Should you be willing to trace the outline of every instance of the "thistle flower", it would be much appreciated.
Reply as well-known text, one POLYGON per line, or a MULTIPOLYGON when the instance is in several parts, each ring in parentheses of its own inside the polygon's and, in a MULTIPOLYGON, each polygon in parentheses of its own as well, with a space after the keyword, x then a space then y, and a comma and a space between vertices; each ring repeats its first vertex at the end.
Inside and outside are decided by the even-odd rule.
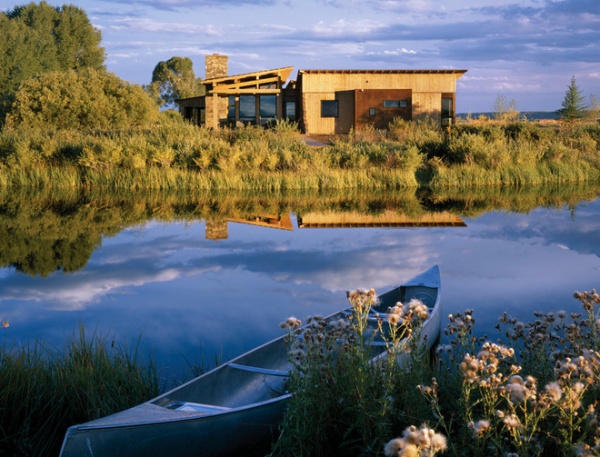
POLYGON ((545 386, 545 391, 548 395, 553 401, 557 402, 561 399, 562 395, 562 390, 558 382, 555 381, 550 383, 545 386))
POLYGON ((390 441, 385 445, 384 450, 386 457, 421 457, 425 456, 432 457, 439 452, 444 452, 447 448, 447 442, 446 437, 423 425, 418 430, 413 424, 404 430, 402 438, 396 438, 390 441))
POLYGON ((482 419, 476 422, 471 421, 468 425, 471 430, 472 430, 474 435, 477 437, 481 437, 491 429, 491 425, 489 420, 485 419, 482 419))
POLYGON ((503 420, 504 425, 509 429, 518 429, 522 427, 522 425, 519 419, 515 414, 511 414, 510 416, 505 416, 503 420))
POLYGON ((302 324, 300 320, 298 318, 291 316, 284 322, 280 324, 280 327, 285 329, 286 328, 293 330, 301 326, 302 324))

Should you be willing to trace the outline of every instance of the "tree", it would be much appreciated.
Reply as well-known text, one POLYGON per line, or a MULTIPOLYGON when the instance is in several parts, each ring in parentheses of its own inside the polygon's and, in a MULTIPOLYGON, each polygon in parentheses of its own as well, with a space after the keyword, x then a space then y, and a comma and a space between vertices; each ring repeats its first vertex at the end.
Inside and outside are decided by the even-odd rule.
POLYGON ((591 121, 600 121, 600 103, 597 96, 594 94, 589 95, 589 107, 586 118, 591 121))
POLYGON ((561 118, 569 122, 572 122, 585 116, 587 108, 585 104, 585 99, 581 91, 577 85, 575 76, 572 76, 570 85, 569 85, 564 97, 562 104, 562 108, 557 111, 561 118))
POLYGON ((196 79, 193 69, 193 64, 190 58, 184 57, 173 57, 166 61, 162 61, 157 64, 153 71, 151 84, 145 87, 146 91, 154 98, 163 101, 160 103, 170 105, 176 100, 182 98, 186 98, 205 94, 203 88, 201 78, 196 79))
POLYGON ((52 7, 44 1, 38 4, 31 3, 0 13, 0 125, 3 120, 21 83, 34 76, 38 76, 47 72, 91 67, 97 69, 104 69, 105 53, 104 48, 100 47, 101 33, 92 26, 85 12, 74 6, 52 7))
POLYGON ((21 85, 15 96, 15 100, 6 118, 6 125, 11 128, 26 127, 48 129, 123 129, 149 126, 158 119, 158 106, 139 85, 130 84, 120 79, 114 74, 91 68, 85 68, 78 71, 73 70, 48 72, 43 75, 29 79, 21 85))
POLYGON ((495 118, 498 120, 509 121, 513 121, 517 119, 519 114, 517 110, 517 104, 516 100, 511 98, 509 102, 504 95, 498 95, 495 100, 494 105, 495 118))

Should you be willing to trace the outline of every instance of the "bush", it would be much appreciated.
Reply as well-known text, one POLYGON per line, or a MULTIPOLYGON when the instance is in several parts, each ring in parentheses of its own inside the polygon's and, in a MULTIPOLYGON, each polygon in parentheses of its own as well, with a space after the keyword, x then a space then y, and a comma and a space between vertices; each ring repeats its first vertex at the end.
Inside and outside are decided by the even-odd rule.
POLYGON ((16 94, 16 98, 10 109, 6 119, 6 125, 10 128, 22 128, 78 130, 93 129, 129 129, 149 126, 156 122, 158 115, 158 107, 140 86, 127 83, 111 73, 90 68, 51 72, 29 79, 22 84, 16 94))

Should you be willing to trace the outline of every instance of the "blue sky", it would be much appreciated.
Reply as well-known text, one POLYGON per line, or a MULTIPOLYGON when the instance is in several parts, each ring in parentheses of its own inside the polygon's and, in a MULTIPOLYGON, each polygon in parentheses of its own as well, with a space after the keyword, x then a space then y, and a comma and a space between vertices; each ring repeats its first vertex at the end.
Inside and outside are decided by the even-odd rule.
MULTIPOLYGON (((559 109, 571 77, 575 76, 584 96, 600 95, 600 0, 417 0, 132 0, 75 0, 68 2, 85 10, 94 25, 102 31, 108 69, 123 79, 140 84, 149 84, 156 63, 177 55, 193 59, 196 76, 204 77, 204 56, 216 52, 228 55, 230 75, 293 65, 292 79, 298 69, 467 69, 468 73, 459 80, 457 106, 459 112, 491 111, 498 95, 515 100, 519 111, 559 109)), ((0 0, 0 8, 5 10, 27 2, 0 0)))

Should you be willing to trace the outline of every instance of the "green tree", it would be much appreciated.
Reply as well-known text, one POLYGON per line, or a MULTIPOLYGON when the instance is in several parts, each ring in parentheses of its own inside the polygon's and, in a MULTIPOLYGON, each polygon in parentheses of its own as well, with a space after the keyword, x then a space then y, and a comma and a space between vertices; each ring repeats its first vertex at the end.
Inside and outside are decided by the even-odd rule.
POLYGON ((104 48, 100 47, 101 33, 92 26, 85 12, 74 6, 53 7, 43 1, 38 4, 32 2, 5 12, 0 12, 0 123, 2 123, 7 112, 21 83, 34 76, 38 76, 47 72, 91 67, 97 69, 104 69, 105 53, 104 48))
POLYGON ((561 118, 569 122, 572 122, 585 116, 588 107, 585 104, 585 99, 576 82, 575 76, 572 76, 570 85, 568 87, 562 103, 562 108, 557 111, 561 118))
POLYGON ((158 119, 158 107, 141 86, 128 83, 120 79, 114 74, 91 68, 85 68, 78 71, 73 70, 48 72, 38 77, 31 78, 21 85, 15 96, 15 100, 6 118, 6 125, 11 128, 24 127, 48 129, 123 129, 148 126, 158 119))
POLYGON ((162 61, 157 64, 153 71, 151 84, 145 87, 146 91, 154 98, 161 101, 161 104, 171 105, 176 100, 182 98, 186 98, 205 94, 201 79, 195 76, 191 59, 184 57, 173 57, 166 61, 162 61))

